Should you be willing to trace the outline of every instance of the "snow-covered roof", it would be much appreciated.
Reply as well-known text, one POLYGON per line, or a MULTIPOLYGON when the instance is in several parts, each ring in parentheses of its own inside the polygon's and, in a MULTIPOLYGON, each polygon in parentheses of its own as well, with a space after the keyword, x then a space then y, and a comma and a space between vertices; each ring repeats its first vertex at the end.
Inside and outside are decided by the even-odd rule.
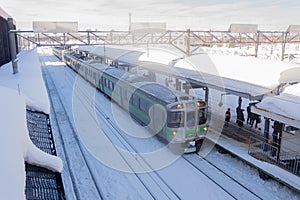
POLYGON ((280 77, 279 79, 280 83, 287 83, 300 82, 300 67, 293 67, 295 68, 291 68, 286 70, 282 72, 281 71, 280 77))
POLYGON ((43 112, 49 115, 50 111, 50 103, 48 98, 48 94, 45 86, 41 72, 41 65, 38 54, 36 49, 28 51, 23 51, 18 54, 18 65, 19 73, 14 75, 12 73, 12 66, 11 62, 4 65, 0 68, 0 86, 8 87, 17 91, 21 94, 25 96, 26 100, 26 104, 32 109, 43 112))
POLYGON ((254 107, 252 112, 262 115, 262 116, 270 118, 295 127, 300 128, 300 111, 299 113, 300 107, 300 83, 295 84, 291 85, 285 87, 284 91, 279 95, 273 96, 268 96, 266 97, 259 103, 254 107))
POLYGON ((253 112, 263 116, 295 127, 300 128, 300 111, 299 113, 300 105, 300 97, 289 94, 283 93, 282 94, 275 96, 270 96, 263 99, 260 103, 256 104, 252 111, 253 112))
MULTIPOLYGON (((175 75, 188 78, 193 82, 197 82, 201 85, 207 84, 209 87, 221 90, 233 94, 251 99, 261 99, 264 94, 268 94, 280 84, 281 73, 292 68, 296 69, 300 69, 300 65, 292 63, 266 60, 250 57, 215 55, 208 55, 204 53, 198 53, 184 59, 178 50, 172 51, 175 49, 167 48, 157 48, 152 47, 145 48, 123 47, 111 47, 105 46, 80 46, 78 50, 87 51, 95 55, 107 57, 111 59, 129 63, 133 65, 142 66, 147 66, 159 71, 171 73, 174 69, 169 70, 172 66, 175 70, 175 75)), ((282 73, 285 78, 287 73, 282 73)))

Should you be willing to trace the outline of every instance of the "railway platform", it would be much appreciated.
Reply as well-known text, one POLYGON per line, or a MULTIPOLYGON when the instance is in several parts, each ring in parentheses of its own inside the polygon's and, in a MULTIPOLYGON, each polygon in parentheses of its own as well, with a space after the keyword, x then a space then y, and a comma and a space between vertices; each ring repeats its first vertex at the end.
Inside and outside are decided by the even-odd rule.
MULTIPOLYGON (((237 157, 244 162, 249 165, 257 169, 259 173, 259 176, 263 179, 267 179, 271 178, 279 182, 293 190, 300 193, 300 177, 283 169, 279 166, 275 165, 275 163, 267 162, 265 160, 253 157, 249 153, 249 146, 251 138, 263 138, 263 133, 257 129, 251 127, 250 125, 246 124, 240 129, 235 122, 231 122, 228 127, 224 127, 218 141, 214 141, 216 144, 220 152, 224 153, 228 153, 235 157, 237 157)), ((214 131, 213 129, 210 131, 214 131)))

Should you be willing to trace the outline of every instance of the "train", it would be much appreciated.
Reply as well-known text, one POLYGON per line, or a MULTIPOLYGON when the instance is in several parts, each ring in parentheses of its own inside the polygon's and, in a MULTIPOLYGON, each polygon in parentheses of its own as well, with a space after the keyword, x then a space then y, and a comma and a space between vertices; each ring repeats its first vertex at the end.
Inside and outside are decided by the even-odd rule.
POLYGON ((156 83, 154 73, 138 75, 112 65, 104 64, 96 60, 89 59, 84 55, 79 55, 74 52, 65 50, 56 46, 53 50, 53 54, 66 63, 72 69, 106 96, 128 112, 135 122, 147 127, 150 131, 176 150, 176 152, 185 153, 198 152, 200 149, 208 129, 207 123, 207 102, 198 99, 194 96, 183 93, 184 92, 174 91, 163 85, 156 83))

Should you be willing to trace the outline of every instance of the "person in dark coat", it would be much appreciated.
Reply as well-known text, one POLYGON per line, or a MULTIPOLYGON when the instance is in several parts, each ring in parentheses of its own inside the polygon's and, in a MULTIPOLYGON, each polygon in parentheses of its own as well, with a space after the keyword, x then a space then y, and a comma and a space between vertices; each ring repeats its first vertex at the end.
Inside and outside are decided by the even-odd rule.
POLYGON ((228 127, 229 125, 230 119, 231 117, 230 108, 228 108, 225 114, 225 127, 228 127))
POLYGON ((245 122, 243 111, 244 110, 239 107, 236 108, 237 116, 237 123, 240 129, 243 125, 244 120, 245 122))
POLYGON ((248 105, 247 110, 247 124, 250 124, 251 120, 251 107, 252 106, 248 105))

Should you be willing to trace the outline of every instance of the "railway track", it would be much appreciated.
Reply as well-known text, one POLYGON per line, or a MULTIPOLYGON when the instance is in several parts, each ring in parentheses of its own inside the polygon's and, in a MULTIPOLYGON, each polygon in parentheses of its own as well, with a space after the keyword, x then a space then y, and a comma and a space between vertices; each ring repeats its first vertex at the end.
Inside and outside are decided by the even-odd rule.
MULTIPOLYGON (((130 141, 125 137, 125 133, 117 127, 101 108, 99 104, 95 103, 95 109, 96 113, 99 118, 98 120, 102 122, 102 129, 107 130, 103 132, 113 145, 117 139, 119 144, 114 146, 116 150, 130 169, 132 174, 134 174, 149 193, 153 199, 181 199, 178 195, 172 188, 155 170, 151 165, 140 153, 130 141), (130 153, 129 157, 128 154, 124 155, 120 148, 124 149, 130 153), (144 171, 145 173, 136 172, 136 169, 144 171), (106 127, 103 127, 104 123, 106 127)), ((79 97, 82 104, 89 107, 90 101, 93 97, 88 95, 86 88, 76 88, 80 93, 79 97)))
POLYGON ((47 68, 43 68, 42 72, 45 79, 46 85, 48 89, 49 93, 51 93, 50 97, 52 112, 51 113, 52 117, 55 121, 59 132, 60 141, 62 141, 63 154, 67 163, 64 166, 70 175, 70 179, 69 183, 72 184, 72 188, 75 199, 103 199, 103 195, 99 184, 93 174, 92 168, 87 160, 83 151, 84 146, 82 146, 69 118, 66 110, 63 104, 57 88, 47 68), (72 163, 81 163, 81 165, 75 165, 72 163), (69 140, 71 135, 73 139, 72 141, 69 140), (76 157, 72 156, 76 154, 76 157), (87 186, 86 183, 90 183, 87 186))
POLYGON ((217 185, 225 192, 235 199, 241 199, 241 197, 245 198, 246 199, 263 199, 263 198, 242 184, 236 179, 231 175, 227 173, 219 167, 214 164, 210 161, 197 155, 198 154, 186 154, 188 155, 183 155, 182 158, 192 165, 195 168, 201 173, 203 174, 217 185))
MULTIPOLYGON (((102 191, 101 190, 101 183, 98 182, 93 172, 93 168, 86 157, 84 148, 73 126, 64 106, 62 97, 60 95, 51 75, 47 68, 43 68, 42 72, 49 92, 52 94, 50 96, 53 119, 55 119, 57 125, 60 133, 59 136, 62 143, 65 160, 67 162, 65 166, 70 174, 70 184, 71 182, 74 196, 73 197, 77 199, 105 199, 102 191), (74 168, 72 162, 81 163, 84 167, 80 169, 74 168), (66 133, 72 135, 75 141, 67 141, 69 138, 64 137, 66 133), (71 160, 75 157, 71 155, 76 155, 76 160, 71 160), (74 174, 80 170, 81 174, 74 174), (85 182, 81 182, 79 181, 85 178, 85 182), (83 184, 85 183, 90 183, 87 185, 83 184), (89 192, 85 191, 89 190, 89 192)), ((147 161, 139 155, 137 159, 138 152, 118 131, 118 130, 101 110, 98 105, 96 108, 97 114, 110 130, 109 133, 105 133, 107 138, 113 143, 111 138, 112 134, 123 144, 123 148, 132 153, 132 160, 136 160, 136 163, 131 163, 119 152, 128 166, 153 199, 181 199, 176 193, 155 170, 151 169, 151 167, 147 161), (134 169, 137 164, 146 171, 152 171, 145 174, 138 174, 134 169)), ((91 97, 86 96, 83 88, 81 91, 81 100, 83 104, 88 103, 91 97)), ((41 58, 42 64, 44 62, 41 58)))
MULTIPOLYGON (((145 171, 150 169, 154 172, 147 174, 150 178, 152 183, 150 184, 144 181, 145 177, 135 173, 133 167, 130 167, 134 173, 149 192, 154 199, 158 199, 157 190, 155 193, 148 189, 147 184, 151 185, 156 184, 154 185, 159 185, 160 191, 164 194, 167 199, 181 199, 180 197, 164 179, 159 173, 154 170, 151 166, 144 158, 139 155, 139 152, 124 135, 125 135, 110 119, 104 112, 96 102, 95 107, 97 114, 101 117, 99 120, 105 123, 109 129, 109 133, 105 133, 107 137, 111 137, 111 132, 123 146, 128 151, 133 153, 132 156, 134 156, 136 161, 141 162, 139 166, 146 166, 145 171)), ((248 199, 262 199, 230 176, 224 172, 222 173, 228 178, 236 184, 231 187, 237 188, 237 186, 244 189, 237 191, 230 191, 226 186, 222 186, 222 183, 219 183, 218 178, 214 177, 213 178, 209 176, 192 162, 187 157, 191 155, 185 155, 181 157, 191 166, 204 175, 231 197, 234 199, 239 199, 240 196, 245 196, 246 193, 248 199)), ((89 97, 84 88, 80 88, 79 90, 81 94, 82 99, 81 100, 83 104, 90 105, 89 99, 94 97, 89 97)), ((217 169, 222 172, 222 171, 215 166, 210 163, 211 167, 205 170, 211 170, 211 168, 217 169)), ((132 164, 127 163, 129 167, 132 164)), ((113 143, 113 139, 109 140, 113 143)), ((122 154, 120 151, 120 155, 122 154)), ((126 160, 126 158, 123 159, 126 160)))

